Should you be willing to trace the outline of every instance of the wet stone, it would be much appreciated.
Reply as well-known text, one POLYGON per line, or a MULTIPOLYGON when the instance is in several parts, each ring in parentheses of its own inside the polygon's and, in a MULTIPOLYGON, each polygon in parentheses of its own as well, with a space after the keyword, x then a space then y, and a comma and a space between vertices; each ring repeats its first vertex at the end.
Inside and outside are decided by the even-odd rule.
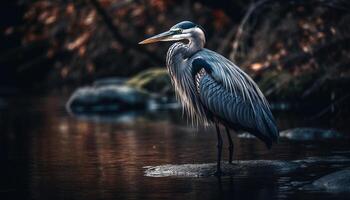
POLYGON ((314 181, 312 184, 315 188, 325 190, 331 192, 350 192, 350 168, 346 168, 348 169, 341 170, 324 176, 314 181))
POLYGON ((145 93, 136 89, 127 86, 117 85, 103 85, 101 86, 83 87, 76 90, 72 95, 67 103, 67 110, 73 113, 95 113, 112 112, 130 110, 141 109, 145 108, 150 97, 145 93))
MULTIPOLYGON (((231 164, 224 162, 222 164, 222 170, 224 175, 247 176, 252 176, 256 175, 263 176, 267 175, 270 176, 273 174, 281 175, 290 173, 295 171, 299 169, 300 165, 297 163, 285 161, 261 160, 248 160, 244 161, 235 161, 231 164)), ((182 176, 183 177, 204 177, 213 176, 216 170, 216 163, 207 163, 205 164, 192 164, 172 165, 148 166, 144 167, 146 176, 155 177, 182 176)))
POLYGON ((291 129, 285 130, 280 132, 280 137, 285 138, 292 140, 305 141, 313 140, 332 139, 338 139, 343 137, 343 135, 337 131, 324 129, 312 128, 294 128, 296 129, 291 129))
POLYGON ((239 139, 240 138, 249 139, 253 139, 257 138, 253 135, 247 132, 245 132, 238 134, 239 139))

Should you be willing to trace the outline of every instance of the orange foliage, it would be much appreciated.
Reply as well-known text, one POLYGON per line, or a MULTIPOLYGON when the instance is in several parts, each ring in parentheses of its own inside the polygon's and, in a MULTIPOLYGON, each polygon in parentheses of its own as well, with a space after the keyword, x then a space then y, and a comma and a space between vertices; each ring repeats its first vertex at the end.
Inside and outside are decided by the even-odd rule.
POLYGON ((70 50, 74 50, 80 47, 86 43, 91 35, 90 32, 86 32, 82 34, 73 41, 67 44, 67 49, 70 50))

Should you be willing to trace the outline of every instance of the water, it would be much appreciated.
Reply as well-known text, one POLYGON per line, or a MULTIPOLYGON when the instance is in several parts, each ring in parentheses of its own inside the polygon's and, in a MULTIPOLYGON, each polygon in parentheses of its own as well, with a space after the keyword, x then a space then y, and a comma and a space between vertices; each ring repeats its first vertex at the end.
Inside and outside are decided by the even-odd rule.
MULTIPOLYGON (((183 120, 179 111, 173 110, 156 111, 148 113, 140 113, 116 114, 112 116, 101 118, 74 117, 67 114, 64 108, 66 97, 53 96, 42 98, 27 97, 8 99, 0 109, 0 156, 1 161, 0 174, 0 199, 221 199, 344 199, 349 198, 349 194, 330 193, 315 189, 304 189, 313 180, 321 176, 345 167, 349 166, 350 150, 348 139, 332 139, 313 141, 298 141, 283 139, 269 152, 262 143, 254 139, 241 138, 235 137, 235 159, 256 161, 267 160, 297 164, 299 169, 284 173, 267 173, 260 170, 217 178, 212 176, 196 177, 176 176, 154 177, 145 175, 145 166, 174 165, 216 162, 216 136, 213 129, 200 129, 192 128, 183 120)), ((308 121, 302 117, 284 113, 276 114, 280 129, 308 126, 327 128, 335 128, 349 136, 349 125, 334 124, 330 122, 308 121)), ((228 157, 225 139, 224 160, 228 157)))

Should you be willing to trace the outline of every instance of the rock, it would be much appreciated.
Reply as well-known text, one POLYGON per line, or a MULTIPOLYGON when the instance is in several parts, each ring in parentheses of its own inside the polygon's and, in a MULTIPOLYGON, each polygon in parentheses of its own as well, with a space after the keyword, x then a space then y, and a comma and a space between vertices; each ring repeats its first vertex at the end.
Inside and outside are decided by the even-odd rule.
POLYGON ((257 138, 253 135, 247 132, 242 132, 244 133, 241 133, 237 135, 238 137, 239 138, 249 139, 253 139, 257 138))
POLYGON ((314 140, 330 139, 337 138, 342 138, 343 136, 342 134, 333 130, 329 130, 314 128, 297 128, 293 129, 290 129, 280 132, 280 137, 289 138, 287 139, 303 141, 314 140))
POLYGON ((104 85, 96 87, 85 87, 77 89, 70 98, 67 104, 67 108, 70 112, 77 113, 89 113, 112 112, 118 112, 128 110, 135 110, 145 108, 149 99, 149 95, 141 91, 134 88, 128 86, 112 85, 104 85))
POLYGON ((175 98, 173 98, 173 92, 170 80, 168 75, 166 69, 156 68, 142 72, 129 80, 121 78, 106 78, 95 81, 92 87, 83 87, 76 90, 72 95, 66 105, 68 111, 75 114, 100 113, 113 113, 125 111, 145 109, 147 108, 152 110, 157 109, 168 108, 169 106, 174 107, 175 98))
POLYGON ((313 164, 311 165, 328 164, 326 165, 338 164, 336 165, 343 163, 341 164, 346 164, 346 165, 350 164, 350 158, 343 156, 335 155, 335 156, 317 157, 309 157, 305 159, 301 160, 297 160, 294 162, 303 162, 309 164, 307 165, 313 164))
MULTIPOLYGON (((261 160, 248 160, 244 161, 234 161, 232 165, 226 162, 222 162, 222 170, 225 175, 246 176, 250 176, 259 175, 263 176, 265 175, 270 176, 273 174, 279 174, 279 175, 291 173, 299 168, 299 164, 297 163, 285 161, 261 160)), ((148 166, 144 167, 146 176, 155 177, 180 176, 191 177, 203 177, 211 176, 215 173, 216 169, 216 163, 209 163, 205 164, 192 164, 172 165, 148 166)))
MULTIPOLYGON (((226 162, 222 162, 222 170, 225 175, 229 175, 249 177, 253 177, 257 176, 262 177, 266 176, 270 177, 274 175, 286 175, 292 173, 301 173, 318 167, 324 165, 328 166, 335 165, 339 167, 343 166, 344 167, 349 166, 350 160, 349 158, 342 156, 332 156, 328 157, 310 157, 300 160, 293 160, 289 161, 279 160, 235 160, 232 165, 226 162)), ((206 163, 202 164, 171 164, 155 166, 145 166, 145 176, 156 177, 180 176, 185 177, 204 177, 213 176, 216 170, 216 163, 206 163)), ((350 173, 346 175, 350 177, 350 173)))
POLYGON ((346 168, 348 169, 341 170, 324 176, 314 181, 312 184, 313 187, 331 192, 350 192, 350 168, 346 168))

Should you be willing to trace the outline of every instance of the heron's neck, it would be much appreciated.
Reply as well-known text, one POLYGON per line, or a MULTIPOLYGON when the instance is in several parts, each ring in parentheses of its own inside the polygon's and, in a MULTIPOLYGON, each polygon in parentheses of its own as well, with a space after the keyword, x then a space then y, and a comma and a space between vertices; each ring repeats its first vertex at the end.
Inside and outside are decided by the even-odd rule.
POLYGON ((168 50, 167 54, 167 58, 166 60, 168 66, 181 65, 176 68, 182 68, 181 64, 178 64, 186 60, 191 57, 196 53, 204 48, 204 42, 205 40, 198 38, 192 37, 194 38, 190 38, 187 44, 182 42, 177 42, 172 45, 168 50))
POLYGON ((204 48, 204 40, 197 37, 194 37, 190 39, 189 40, 188 44, 186 44, 187 48, 186 56, 190 57, 196 53, 204 48))
POLYGON ((178 57, 176 58, 187 59, 191 57, 196 53, 204 48, 204 41, 199 38, 195 37, 188 39, 188 43, 178 42, 176 43, 169 49, 172 55, 178 57))

